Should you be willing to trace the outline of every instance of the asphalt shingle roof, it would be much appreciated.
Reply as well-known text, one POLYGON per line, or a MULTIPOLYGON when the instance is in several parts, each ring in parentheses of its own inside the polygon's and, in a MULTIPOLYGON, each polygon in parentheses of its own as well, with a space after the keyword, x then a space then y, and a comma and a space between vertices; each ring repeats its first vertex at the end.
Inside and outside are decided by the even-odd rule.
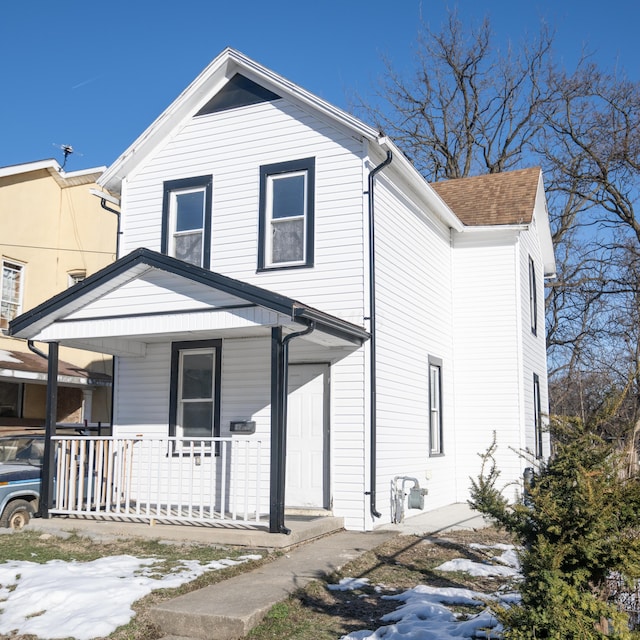
POLYGON ((539 167, 524 169, 431 183, 432 187, 465 225, 476 226, 526 224, 532 221, 539 179, 541 171, 539 167))

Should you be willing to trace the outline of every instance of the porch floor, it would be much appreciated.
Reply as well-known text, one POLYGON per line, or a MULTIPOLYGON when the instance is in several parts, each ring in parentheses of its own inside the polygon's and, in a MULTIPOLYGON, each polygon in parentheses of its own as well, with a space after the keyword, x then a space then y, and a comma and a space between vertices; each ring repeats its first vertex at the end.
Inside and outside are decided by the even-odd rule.
POLYGON ((72 532, 99 539, 134 537, 180 542, 194 542, 221 546, 244 547, 254 549, 286 549, 343 529, 343 519, 325 515, 285 515, 285 525, 291 530, 290 534, 273 534, 265 527, 245 525, 241 523, 230 523, 226 526, 199 523, 185 524, 150 523, 146 521, 118 520, 96 516, 70 516, 54 515, 48 519, 33 518, 27 528, 51 533, 72 532))

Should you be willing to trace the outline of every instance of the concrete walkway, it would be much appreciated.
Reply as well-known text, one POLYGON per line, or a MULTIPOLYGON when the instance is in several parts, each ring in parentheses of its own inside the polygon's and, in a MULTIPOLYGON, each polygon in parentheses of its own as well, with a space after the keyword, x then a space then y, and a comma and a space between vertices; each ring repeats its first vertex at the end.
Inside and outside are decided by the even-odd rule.
POLYGON ((486 526, 484 519, 464 504, 455 504, 408 519, 400 525, 385 525, 369 533, 341 531, 299 546, 277 559, 257 569, 163 603, 153 609, 154 620, 166 635, 162 640, 184 640, 188 638, 207 640, 232 640, 242 638, 262 619, 272 606, 284 600, 291 594, 311 581, 329 575, 360 555, 376 547, 395 535, 420 535, 458 529, 477 529, 486 526))

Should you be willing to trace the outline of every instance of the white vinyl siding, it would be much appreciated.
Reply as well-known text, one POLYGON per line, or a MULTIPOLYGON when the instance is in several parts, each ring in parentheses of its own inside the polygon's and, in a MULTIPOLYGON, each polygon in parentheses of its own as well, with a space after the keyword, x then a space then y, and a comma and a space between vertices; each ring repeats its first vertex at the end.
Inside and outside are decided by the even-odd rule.
MULTIPOLYGON (((359 350, 347 355, 341 350, 331 351, 316 345, 294 340, 291 345, 290 362, 330 361, 331 395, 330 421, 331 463, 330 473, 334 515, 344 517, 347 528, 361 530, 365 527, 364 468, 365 461, 363 413, 364 407, 363 351, 359 350)), ((269 482, 270 412, 270 369, 271 365, 270 340, 266 338, 224 339, 222 349, 220 436, 230 436, 230 421, 251 420, 256 422, 256 433, 251 436, 233 435, 234 438, 252 437, 262 439, 262 462, 263 482, 269 482)), ((121 437, 133 437, 143 435, 162 437, 166 435, 169 416, 169 401, 171 344, 148 344, 146 356, 141 358, 118 358, 116 388, 118 400, 114 417, 114 435, 121 437)))
POLYGON ((542 431, 542 455, 547 456, 550 452, 549 434, 545 427, 548 421, 548 391, 546 353, 546 329, 544 321, 544 288, 542 260, 541 252, 535 229, 536 220, 534 219, 531 228, 520 235, 520 307, 522 315, 521 337, 523 358, 523 421, 526 426, 525 432, 521 446, 536 454, 540 444, 535 434, 535 416, 537 411, 533 379, 534 374, 538 377, 539 387, 540 416, 542 431), (531 311, 531 303, 529 269, 532 262, 536 271, 536 287, 535 302, 538 321, 536 334, 532 332, 529 318, 531 311))
POLYGON ((191 119, 126 182, 124 207, 126 211, 121 248, 123 255, 141 246, 160 250, 163 186, 164 181, 203 175, 215 175, 215 188, 211 235, 211 264, 215 271, 283 294, 362 325, 364 278, 363 215, 366 199, 363 193, 363 144, 348 133, 282 100, 272 103, 264 103, 191 119), (261 166, 311 157, 315 158, 315 253, 313 269, 271 270, 257 273, 259 197, 259 170, 261 166))
POLYGON ((443 377, 442 400, 442 413, 447 440, 447 456, 430 457, 429 358, 436 354, 447 371, 452 359, 452 279, 449 229, 427 211, 398 193, 383 172, 377 176, 375 185, 376 277, 377 373, 377 507, 385 519, 390 515, 389 488, 391 480, 397 475, 416 477, 423 486, 429 486, 430 509, 456 500, 454 469, 456 445, 453 418, 453 394, 451 376, 443 377))
MULTIPOLYGON (((522 313, 519 307, 521 272, 517 232, 492 232, 460 234, 454 238, 455 289, 456 293, 454 307, 456 417, 457 428, 460 500, 467 499, 470 478, 479 475, 481 461, 478 455, 488 449, 495 434, 498 446, 496 458, 503 485, 520 479, 523 464, 516 453, 523 445, 522 387, 523 383, 521 329, 522 313)), ((509 497, 513 497, 515 489, 510 489, 509 497)))

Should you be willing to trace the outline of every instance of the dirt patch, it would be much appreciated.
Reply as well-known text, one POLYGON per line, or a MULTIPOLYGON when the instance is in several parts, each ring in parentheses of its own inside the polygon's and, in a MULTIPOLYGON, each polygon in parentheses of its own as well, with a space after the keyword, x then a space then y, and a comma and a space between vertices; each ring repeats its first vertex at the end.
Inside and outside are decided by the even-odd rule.
MULTIPOLYGON (((486 545, 509 544, 510 540, 506 534, 495 529, 483 529, 476 531, 460 531, 432 537, 410 536, 398 536, 346 565, 344 569, 322 581, 313 582, 294 596, 274 608, 262 623, 250 633, 251 640, 281 640, 285 639, 310 640, 336 639, 351 632, 366 629, 374 629, 383 625, 382 617, 399 607, 398 601, 386 599, 382 596, 398 594, 419 584, 441 587, 466 588, 485 593, 494 592, 510 581, 504 578, 474 577, 462 572, 441 572, 435 568, 453 558, 464 558, 478 562, 485 562, 502 551, 493 549, 470 548, 471 542, 486 545), (327 585, 336 584, 343 578, 367 579, 367 584, 357 589, 346 591, 330 590, 327 585)), ((465 613, 470 611, 461 606, 458 611, 465 613)))

